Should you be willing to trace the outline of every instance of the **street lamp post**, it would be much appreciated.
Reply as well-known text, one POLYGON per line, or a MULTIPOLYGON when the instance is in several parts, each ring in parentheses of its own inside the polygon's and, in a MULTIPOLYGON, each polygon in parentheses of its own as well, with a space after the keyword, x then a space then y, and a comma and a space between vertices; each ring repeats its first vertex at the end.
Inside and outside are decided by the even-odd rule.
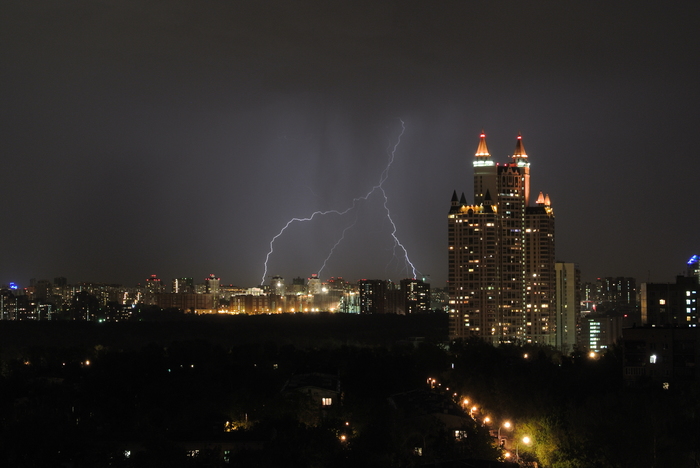
MULTIPOLYGON (((531 441, 530 437, 529 436, 525 436, 522 438, 522 442, 526 445, 529 445, 531 441)), ((520 461, 518 450, 518 442, 516 438, 515 442, 516 454, 516 461, 520 461)))
POLYGON ((512 426, 510 422, 508 421, 507 421, 501 425, 499 425, 498 432, 498 442, 500 447, 502 442, 501 435, 501 428, 504 427, 509 430, 512 426))

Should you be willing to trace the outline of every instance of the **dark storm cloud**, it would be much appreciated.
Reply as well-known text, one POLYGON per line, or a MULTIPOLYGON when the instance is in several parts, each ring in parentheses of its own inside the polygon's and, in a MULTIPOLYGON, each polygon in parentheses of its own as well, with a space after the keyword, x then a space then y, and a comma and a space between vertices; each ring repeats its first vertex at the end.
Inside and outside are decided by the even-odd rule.
MULTIPOLYGON (((696 5, 663 5, 659 2, 423 2, 249 2, 119 1, 11 2, 0 17, 1 152, 4 169, 0 192, 4 204, 0 281, 26 283, 29 277, 135 283, 155 272, 162 277, 220 275, 223 281, 247 286, 258 283, 270 240, 291 217, 306 217, 316 210, 344 209, 376 185, 404 119, 407 128, 385 185, 399 234, 417 268, 439 286, 446 280, 446 212, 453 188, 471 194, 471 160, 481 128, 486 129, 493 158, 504 162, 521 130, 532 165, 532 190, 550 193, 557 217, 557 258, 580 263, 584 276, 627 275, 667 282, 698 249, 693 170, 696 165, 693 139, 698 122, 696 5)), ((290 277, 316 272, 344 228, 358 220, 322 274, 326 276, 399 278, 407 273, 395 259, 381 198, 374 194, 353 217, 292 226, 271 258, 271 273, 290 277)))

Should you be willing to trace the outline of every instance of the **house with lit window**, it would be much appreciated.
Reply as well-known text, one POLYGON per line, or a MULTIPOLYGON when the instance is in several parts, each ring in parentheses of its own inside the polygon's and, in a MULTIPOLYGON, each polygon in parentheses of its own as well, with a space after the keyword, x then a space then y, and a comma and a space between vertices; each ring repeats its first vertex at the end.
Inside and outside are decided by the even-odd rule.
POLYGON ((654 326, 623 328, 623 376, 626 382, 632 384, 642 382, 657 382, 667 387, 672 384, 686 382, 698 382, 700 375, 697 367, 700 362, 700 328, 671 326, 660 327, 654 326))
POLYGON ((282 390, 283 395, 292 395, 308 397, 312 405, 312 410, 318 410, 321 417, 324 417, 327 411, 340 406, 342 397, 341 384, 337 375, 321 373, 309 373, 305 374, 295 374, 286 382, 282 390))

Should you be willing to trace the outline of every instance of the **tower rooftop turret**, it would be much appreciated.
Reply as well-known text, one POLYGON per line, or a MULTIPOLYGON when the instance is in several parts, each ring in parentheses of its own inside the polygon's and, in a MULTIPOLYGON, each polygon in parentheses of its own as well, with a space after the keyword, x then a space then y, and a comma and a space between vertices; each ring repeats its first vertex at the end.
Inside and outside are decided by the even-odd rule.
POLYGON ((475 154, 475 160, 473 163, 474 166, 493 166, 494 162, 491 160, 491 156, 488 150, 486 140, 486 136, 483 130, 481 131, 479 144, 477 150, 475 154))
POLYGON ((524 149, 522 141, 522 137, 519 132, 517 139, 516 146, 512 157, 514 162, 519 166, 529 166, 528 156, 524 149))

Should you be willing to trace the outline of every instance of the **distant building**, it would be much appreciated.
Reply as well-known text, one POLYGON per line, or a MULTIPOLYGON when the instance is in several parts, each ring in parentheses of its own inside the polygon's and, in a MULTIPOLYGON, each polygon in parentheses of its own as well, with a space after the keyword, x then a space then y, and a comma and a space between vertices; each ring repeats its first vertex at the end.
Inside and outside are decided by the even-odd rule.
POLYGON ((218 295, 220 286, 220 278, 216 277, 214 274, 210 274, 206 279, 205 277, 206 293, 209 294, 218 295))
POLYGON ((55 277, 53 282, 54 286, 59 286, 59 287, 68 285, 67 280, 65 277, 55 277))
POLYGON ((280 296, 284 296, 286 292, 286 286, 283 277, 279 276, 273 276, 270 281, 270 294, 280 296))
POLYGON ((317 274, 313 274, 308 280, 308 293, 313 295, 320 294, 322 290, 322 286, 321 281, 317 274))
POLYGON ((155 296, 155 305, 163 309, 167 309, 172 308, 181 310, 188 313, 211 313, 216 311, 216 297, 212 294, 198 294, 186 293, 182 294, 162 293, 155 296))
POLYGON ((399 292, 401 300, 400 306, 405 314, 413 314, 429 312, 431 303, 430 284, 418 279, 402 279, 399 284, 399 292))
POLYGON ((698 282, 698 276, 693 275, 693 270, 689 271, 690 276, 678 276, 675 283, 642 283, 640 295, 641 320, 642 324, 647 325, 659 326, 674 325, 688 327, 698 327, 698 292, 700 288, 698 282))
POLYGON ((599 288, 599 300, 604 304, 610 304, 614 306, 636 306, 637 302, 637 290, 635 278, 627 277, 607 277, 603 278, 598 278, 599 288))
POLYGON ((231 284, 227 285, 221 284, 219 288, 220 297, 228 302, 232 296, 245 295, 247 290, 231 284))
POLYGON ((555 284, 556 300, 554 301, 556 306, 556 347, 565 354, 571 353, 579 342, 580 328, 580 272, 573 263, 555 262, 555 273, 556 279, 555 284))
POLYGON ((45 301, 50 299, 52 295, 52 286, 50 281, 46 280, 39 280, 34 282, 32 299, 39 301, 45 301))
POLYGON ((449 312, 449 295, 446 288, 431 288, 431 302, 430 306, 431 310, 440 310, 445 312, 449 312))
POLYGON ((219 304, 220 290, 220 278, 216 277, 214 274, 210 274, 205 280, 205 293, 213 295, 214 301, 214 307, 218 308, 219 304))
POLYGON ((6 289, 2 289, 0 292, 0 320, 16 320, 18 312, 18 301, 17 297, 12 290, 6 289))
POLYGON ((291 287, 288 292, 297 295, 302 294, 306 294, 307 289, 304 278, 300 277, 295 277, 297 278, 293 278, 291 287))
POLYGON ((642 283, 641 290, 641 316, 642 324, 661 326, 666 325, 679 325, 696 327, 698 322, 697 304, 698 300, 698 283, 697 278, 678 276, 675 283, 642 283))
POLYGON ((623 374, 624 378, 628 383, 632 383, 647 379, 661 383, 686 382, 698 382, 700 375, 698 368, 700 361, 700 328, 683 328, 668 326, 670 327, 643 327, 627 328, 623 330, 624 345, 623 350, 624 355, 623 374))
POLYGON ((176 294, 190 294, 195 293, 195 288, 193 278, 189 277, 183 277, 179 278, 172 279, 172 292, 176 294))
POLYGON ((326 284, 328 289, 332 291, 338 291, 345 292, 349 287, 349 283, 341 277, 331 277, 326 284))
POLYGON ((375 314, 386 313, 387 307, 387 298, 388 282, 385 280, 373 280, 363 279, 358 282, 359 290, 360 313, 365 314, 375 314))
POLYGON ((156 295, 165 293, 166 289, 160 278, 158 278, 155 274, 147 278, 145 282, 144 292, 143 299, 143 303, 149 305, 156 305, 156 295))
POLYGON ((270 313, 270 305, 269 296, 255 292, 251 294, 239 295, 232 296, 230 300, 229 311, 233 313, 260 314, 263 313, 270 313))
POLYGON ((602 353, 617 343, 623 335, 623 317, 603 314, 587 314, 582 317, 581 330, 581 344, 591 351, 602 353))
POLYGON ((154 294, 165 293, 165 286, 161 280, 155 274, 147 278, 145 284, 145 288, 147 293, 154 294))

